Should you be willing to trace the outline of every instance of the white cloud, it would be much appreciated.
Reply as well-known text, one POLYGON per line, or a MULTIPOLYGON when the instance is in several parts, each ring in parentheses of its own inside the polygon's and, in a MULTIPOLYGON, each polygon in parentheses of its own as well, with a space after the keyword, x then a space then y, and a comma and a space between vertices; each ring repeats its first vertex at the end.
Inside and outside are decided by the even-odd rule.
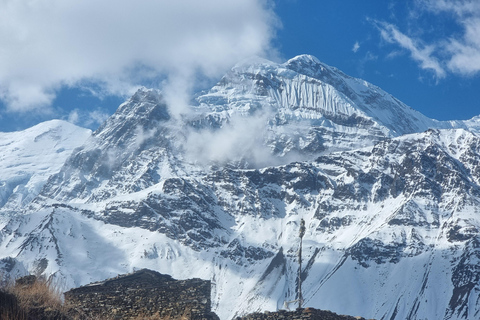
POLYGON ((437 59, 433 55, 435 47, 430 45, 425 45, 420 42, 409 37, 398 30, 394 25, 383 22, 377 22, 376 24, 380 31, 382 38, 389 43, 395 43, 409 51, 413 60, 417 61, 422 69, 433 71, 437 78, 443 78, 446 76, 446 72, 437 59))
POLYGON ((359 50, 360 46, 359 42, 357 41, 356 41, 353 46, 352 49, 353 52, 355 53, 359 50))
POLYGON ((100 125, 110 117, 110 114, 100 109, 97 109, 93 110, 87 112, 86 118, 83 123, 87 127, 96 127, 100 125))
POLYGON ((163 74, 167 77, 165 84, 177 88, 176 102, 181 107, 183 97, 187 96, 191 83, 184 81, 199 73, 209 77, 217 77, 238 61, 248 56, 273 54, 270 45, 277 24, 275 16, 267 0, 231 0, 227 1, 207 0, 140 0, 136 1, 118 0, 95 1, 91 0, 1 0, 0 5, 0 97, 11 111, 26 111, 48 107, 55 97, 55 92, 63 86, 80 86, 87 82, 94 83, 110 94, 122 94, 146 79, 154 80, 163 74))
POLYGON ((421 2, 425 5, 426 10, 436 13, 448 13, 454 16, 457 23, 464 28, 462 37, 452 37, 444 42, 444 48, 448 53, 447 67, 454 73, 464 75, 473 75, 480 72, 480 1, 476 0, 459 0, 455 1, 449 0, 438 0, 434 1, 430 0, 421 2))
POLYGON ((67 121, 73 124, 78 124, 80 118, 79 111, 80 110, 76 109, 70 112, 68 116, 68 120, 67 121))
POLYGON ((480 14, 478 11, 480 10, 480 3, 476 0, 418 0, 419 4, 426 10, 438 13, 439 12, 445 11, 454 13, 459 16, 463 16, 473 14, 480 14))
POLYGON ((421 68, 433 71, 438 78, 446 77, 447 72, 463 76, 470 76, 480 74, 480 1, 476 0, 416 0, 415 10, 410 15, 410 20, 411 29, 419 31, 416 36, 409 36, 398 29, 395 25, 384 22, 374 22, 380 31, 382 38, 388 42, 396 44, 410 52, 412 59, 418 62, 421 68), (424 12, 428 23, 435 30, 435 23, 443 23, 445 19, 452 19, 460 28, 445 29, 451 33, 439 38, 437 34, 427 40, 421 38, 425 36, 416 21, 424 18, 424 12))
POLYGON ((97 108, 98 109, 88 110, 75 109, 70 112, 67 118, 67 121, 74 124, 79 125, 90 128, 96 128, 106 120, 111 115, 106 112, 102 110, 97 108))
POLYGON ((248 162, 248 167, 262 167, 269 165, 278 164, 279 160, 272 155, 269 147, 265 145, 264 139, 266 132, 267 124, 269 117, 269 112, 257 113, 254 116, 244 117, 237 115, 233 117, 219 129, 215 130, 210 130, 206 129, 198 131, 191 131, 184 146, 187 158, 200 164, 210 164, 211 162, 224 164, 230 161, 237 162, 243 160, 248 162))

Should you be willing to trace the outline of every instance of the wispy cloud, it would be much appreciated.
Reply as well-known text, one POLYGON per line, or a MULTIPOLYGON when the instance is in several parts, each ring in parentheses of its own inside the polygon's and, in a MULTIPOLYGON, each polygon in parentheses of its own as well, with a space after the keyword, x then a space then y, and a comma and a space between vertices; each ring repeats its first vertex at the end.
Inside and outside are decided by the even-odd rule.
POLYGON ((353 46, 352 49, 353 52, 355 53, 359 50, 360 46, 359 42, 357 41, 356 41, 353 46))
MULTIPOLYGON (((422 69, 433 71, 438 80, 445 77, 448 73, 463 76, 470 76, 480 74, 480 1, 476 0, 416 0, 414 10, 410 16, 420 20, 424 13, 434 22, 441 23, 442 18, 452 19, 460 28, 460 32, 455 30, 441 38, 436 37, 424 38, 419 25, 417 25, 417 32, 413 35, 403 32, 393 23, 374 21, 375 26, 379 29, 382 38, 386 41, 397 45, 411 53, 411 58, 417 62, 422 69)), ((416 21, 410 21, 410 25, 415 26, 416 21)))
POLYGON ((371 51, 367 51, 363 57, 357 61, 357 71, 360 76, 363 76, 365 71, 365 68, 366 64, 372 61, 374 61, 378 59, 378 57, 370 52, 371 51))
POLYGON ((480 3, 476 0, 417 0, 421 7, 429 11, 436 12, 446 11, 454 13, 460 17, 464 17, 467 15, 476 15, 480 14, 477 10, 480 10, 480 3))
POLYGON ((480 72, 480 2, 476 0, 459 0, 455 1, 451 0, 438 0, 434 1, 430 0, 423 0, 422 2, 427 10, 436 13, 445 13, 453 15, 457 23, 463 27, 463 35, 460 37, 451 37, 445 41, 444 48, 449 53, 447 64, 449 70, 455 73, 463 75, 473 75, 480 72))
MULTIPOLYGON (((7 106, 10 111, 29 111, 50 106, 59 88, 80 86, 86 83, 95 83, 97 89, 112 94, 123 93, 143 81, 161 78, 166 86, 185 85, 184 79, 199 74, 209 77, 217 77, 239 60, 251 55, 267 55, 273 52, 270 44, 277 25, 276 18, 267 0, 234 0, 228 1, 206 0, 201 1, 191 0, 141 0, 137 1, 115 0, 96 1, 92 0, 40 0, 36 1, 0 1, 0 98, 7 106)), ((176 92, 181 96, 187 96, 188 86, 176 92)))
POLYGON ((380 31, 382 38, 389 43, 394 43, 398 45, 409 52, 413 60, 419 63, 419 66, 423 69, 434 72, 437 78, 443 78, 446 76, 446 72, 437 59, 433 55, 435 47, 431 45, 425 45, 419 40, 412 39, 400 31, 392 24, 376 21, 376 25, 380 31))
POLYGON ((66 120, 74 124, 81 125, 85 127, 94 128, 103 123, 103 122, 111 115, 99 108, 91 110, 82 110, 77 108, 71 111, 70 112, 66 120))
POLYGON ((192 131, 188 136, 185 146, 187 158, 192 159, 201 164, 217 163, 222 164, 233 161, 247 160, 250 167, 260 167, 278 162, 272 154, 268 146, 265 145, 264 137, 269 115, 269 111, 264 113, 257 113, 253 116, 248 117, 236 116, 233 117, 219 129, 213 131, 211 130, 192 131))

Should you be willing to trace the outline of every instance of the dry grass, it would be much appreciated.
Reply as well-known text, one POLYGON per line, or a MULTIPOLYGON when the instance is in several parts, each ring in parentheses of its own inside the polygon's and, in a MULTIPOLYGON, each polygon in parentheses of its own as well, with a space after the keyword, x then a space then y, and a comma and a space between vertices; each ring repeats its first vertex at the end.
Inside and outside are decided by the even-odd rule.
POLYGON ((26 309, 38 307, 42 307, 52 309, 56 309, 58 310, 62 308, 62 291, 55 285, 46 280, 41 278, 37 278, 37 279, 33 284, 29 285, 19 285, 13 286, 10 291, 12 293, 17 297, 20 306, 26 309))
POLYGON ((42 278, 36 278, 32 283, 24 284, 8 285, 0 288, 2 298, 6 300, 4 304, 0 304, 0 319, 11 320, 23 320, 35 318, 52 319, 61 319, 65 309, 62 303, 62 292, 59 287, 42 278))

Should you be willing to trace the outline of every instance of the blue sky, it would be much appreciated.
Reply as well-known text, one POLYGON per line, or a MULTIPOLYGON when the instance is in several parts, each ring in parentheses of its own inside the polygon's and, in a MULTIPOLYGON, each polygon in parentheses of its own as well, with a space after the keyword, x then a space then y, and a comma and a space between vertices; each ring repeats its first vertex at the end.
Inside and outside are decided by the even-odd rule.
POLYGON ((124 0, 70 0, 0 1, 0 125, 0 131, 20 130, 49 119, 61 118, 93 130, 141 85, 162 89, 173 109, 179 113, 186 109, 190 95, 197 89, 211 85, 239 60, 254 55, 282 61, 299 54, 310 54, 352 76, 362 78, 380 87, 429 117, 441 120, 468 119, 480 114, 480 0, 413 0, 399 1, 377 0, 345 0, 337 1, 315 0, 231 0, 227 1, 207 0, 139 0, 135 2, 124 0))

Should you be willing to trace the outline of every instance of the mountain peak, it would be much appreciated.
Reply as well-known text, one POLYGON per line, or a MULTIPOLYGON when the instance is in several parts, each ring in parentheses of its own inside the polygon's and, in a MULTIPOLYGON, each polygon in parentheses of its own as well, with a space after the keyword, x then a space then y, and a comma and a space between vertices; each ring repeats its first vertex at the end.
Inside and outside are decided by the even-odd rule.
POLYGON ((304 54, 295 57, 289 60, 282 65, 286 68, 295 71, 295 72, 319 79, 319 76, 327 70, 334 71, 332 70, 339 71, 323 63, 315 57, 311 55, 304 54))
POLYGON ((322 64, 319 59, 312 55, 306 54, 301 54, 290 59, 284 64, 287 65, 298 65, 311 66, 315 66, 319 64, 322 64))
POLYGON ((156 125, 157 122, 163 122, 170 119, 167 106, 160 92, 154 89, 147 89, 142 87, 128 100, 122 104, 110 118, 95 131, 94 135, 99 136, 112 136, 112 132, 119 131, 115 135, 119 138, 127 132, 133 131, 140 126, 144 130, 153 129, 156 125))
POLYGON ((17 212, 26 205, 38 194, 50 175, 56 173, 75 149, 83 144, 91 135, 91 131, 62 120, 51 120, 36 125, 23 131, 0 133, 0 170, 1 174, 0 183, 0 218, 3 212, 17 212))
POLYGON ((395 137, 407 133, 422 132, 431 127, 439 124, 407 106, 379 88, 363 80, 354 78, 333 67, 328 66, 312 55, 303 54, 295 57, 282 64, 258 58, 244 60, 227 73, 217 85, 208 92, 197 98, 198 103, 206 108, 209 118, 219 127, 236 115, 244 118, 255 116, 258 120, 257 110, 267 118, 264 125, 269 132, 266 143, 276 155, 284 156, 289 153, 300 151, 311 155, 325 152, 331 150, 364 146, 389 137, 395 137), (347 145, 341 142, 344 138, 348 141, 347 145))
POLYGON ((161 102, 163 98, 162 97, 159 91, 156 90, 151 88, 148 88, 141 86, 135 93, 127 102, 133 102, 148 101, 153 103, 157 103, 161 102))

